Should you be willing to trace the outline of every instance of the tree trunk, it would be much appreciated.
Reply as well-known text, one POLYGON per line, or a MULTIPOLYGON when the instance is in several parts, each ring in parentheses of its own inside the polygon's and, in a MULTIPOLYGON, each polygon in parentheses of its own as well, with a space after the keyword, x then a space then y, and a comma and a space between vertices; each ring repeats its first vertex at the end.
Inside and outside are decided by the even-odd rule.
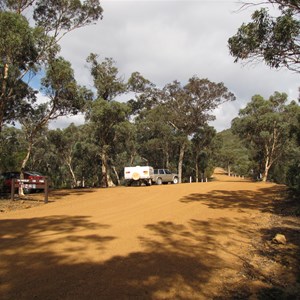
POLYGON ((136 153, 132 154, 131 153, 130 162, 130 166, 134 166, 133 165, 136 155, 136 153))
POLYGON ((115 185, 109 173, 107 175, 107 186, 110 187, 114 187, 115 185))
MULTIPOLYGON (((29 159, 32 149, 33 144, 30 141, 28 148, 27 147, 27 152, 25 157, 22 162, 21 168, 20 179, 21 181, 24 180, 24 170, 29 159)), ((19 183, 19 188, 18 192, 19 196, 24 196, 24 192, 23 187, 24 183, 22 182, 19 183)))
POLYGON ((77 180, 74 172, 72 166, 72 159, 73 158, 69 157, 66 162, 72 177, 73 182, 73 186, 71 187, 76 187, 77 185, 77 180))
POLYGON ((267 181, 268 175, 269 170, 271 166, 269 163, 269 159, 267 157, 265 164, 264 171, 262 177, 262 181, 265 182, 267 181))
POLYGON ((106 146, 104 146, 101 153, 102 166, 101 171, 102 169, 101 187, 105 187, 104 188, 108 187, 108 176, 107 171, 108 173, 107 158, 107 153, 105 147, 106 146))
POLYGON ((20 177, 19 187, 18 192, 19 196, 24 196, 24 188, 23 190, 24 181, 23 183, 24 177, 24 170, 25 169, 21 168, 20 177))
POLYGON ((166 164, 166 169, 169 169, 170 165, 169 158, 169 154, 167 150, 165 154, 166 161, 165 166, 166 164))
POLYGON ((169 169, 170 165, 170 158, 168 148, 168 143, 167 143, 163 146, 164 160, 164 164, 166 169, 169 169))
POLYGON ((180 148, 179 158, 178 165, 178 171, 179 183, 182 183, 182 172, 183 160, 185 152, 186 146, 186 142, 183 142, 183 143, 180 148))
POLYGON ((8 76, 9 66, 6 62, 4 65, 4 74, 2 82, 1 92, 0 101, 0 132, 2 132, 2 128, 4 124, 5 105, 5 103, 8 101, 6 100, 7 94, 7 84, 8 76))
POLYGON ((25 169, 26 165, 28 161, 32 150, 32 145, 33 147, 32 143, 30 143, 27 149, 27 152, 25 157, 22 162, 21 169, 25 169))
POLYGON ((279 134, 276 128, 276 123, 275 123, 273 131, 273 136, 271 141, 265 145, 266 154, 266 158, 263 175, 262 176, 262 181, 265 182, 267 181, 269 171, 274 162, 280 157, 280 151, 278 151, 278 144, 279 134))
POLYGON ((196 157, 195 172, 196 182, 199 182, 199 172, 198 159, 198 155, 197 153, 196 157))
POLYGON ((120 186, 121 185, 119 176, 117 171, 115 167, 116 166, 112 166, 112 170, 113 170, 115 175, 117 179, 117 185, 120 186))
POLYGON ((231 176, 231 166, 228 162, 227 169, 228 176, 231 176))
POLYGON ((133 164, 134 159, 134 155, 131 155, 130 164, 131 167, 133 164))

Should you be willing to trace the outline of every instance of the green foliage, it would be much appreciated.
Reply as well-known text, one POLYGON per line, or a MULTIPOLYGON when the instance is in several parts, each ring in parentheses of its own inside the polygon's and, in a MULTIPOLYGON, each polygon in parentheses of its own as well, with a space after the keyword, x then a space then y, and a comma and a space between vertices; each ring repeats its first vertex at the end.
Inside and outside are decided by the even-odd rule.
POLYGON ((24 108, 24 104, 21 100, 26 100, 30 103, 35 100, 35 94, 31 88, 21 80, 25 71, 33 65, 38 55, 34 40, 33 32, 29 25, 28 21, 22 16, 9 12, 0 12, 0 131, 4 123, 13 123, 17 116, 24 108))
POLYGON ((24 135, 22 130, 11 127, 7 127, 5 126, 0 134, 0 172, 11 171, 18 171, 20 168, 22 159, 22 155, 24 155, 24 135))
POLYGON ((299 107, 294 101, 290 105, 286 105, 288 95, 277 92, 267 100, 258 95, 254 96, 247 106, 239 112, 239 117, 233 120, 232 125, 233 132, 237 134, 245 141, 252 152, 252 158, 257 164, 259 173, 263 173, 263 181, 267 180, 268 174, 270 169, 287 151, 290 138, 289 134, 293 121, 295 118, 295 112, 299 111, 299 107))
POLYGON ((138 114, 142 116, 142 113, 152 109, 159 105, 163 96, 163 92, 152 83, 148 80, 143 77, 139 72, 133 72, 128 80, 127 87, 128 91, 135 93, 135 98, 127 101, 131 108, 132 114, 138 114))
POLYGON ((91 103, 91 107, 87 117, 94 129, 94 138, 96 143, 101 146, 108 145, 114 141, 114 137, 116 133, 117 126, 128 118, 129 109, 126 103, 123 103, 115 101, 108 102, 102 99, 98 99, 91 103))
MULTIPOLYGON (((128 104, 115 101, 106 101, 102 99, 89 102, 90 106, 87 116, 87 123, 82 126, 71 125, 67 128, 54 130, 43 129, 40 134, 35 136, 32 152, 27 165, 27 169, 39 171, 51 178, 54 187, 74 187, 79 182, 88 186, 100 186, 103 182, 103 173, 120 185, 122 180, 124 165, 148 164, 154 167, 166 167, 176 172, 179 158, 179 152, 182 142, 182 136, 168 121, 167 111, 165 105, 159 105, 150 110, 144 109, 137 115, 134 122, 129 122, 131 109, 128 104), (103 171, 102 167, 105 162, 107 169, 103 171)), ((191 175, 194 181, 198 170, 198 181, 211 175, 214 166, 230 167, 233 173, 244 175, 250 170, 262 165, 264 154, 263 148, 253 142, 257 140, 260 144, 264 139, 270 138, 268 131, 270 120, 277 120, 281 120, 283 128, 287 128, 284 149, 278 163, 273 165, 270 169, 269 178, 274 181, 288 184, 296 191, 298 187, 299 155, 299 147, 297 143, 299 107, 294 101, 286 106, 281 94, 274 94, 269 100, 265 100, 260 97, 253 97, 254 101, 241 112, 240 118, 254 118, 253 113, 260 122, 254 130, 262 129, 262 134, 258 131, 242 135, 247 139, 247 148, 242 144, 240 138, 229 130, 217 134, 212 127, 205 125, 199 128, 187 142, 186 153, 184 160, 182 182, 188 182, 191 175), (288 117, 279 119, 277 114, 288 117), (276 118, 271 118, 274 113, 276 118)), ((1 171, 19 169, 19 165, 26 153, 24 151, 28 144, 25 127, 22 130, 4 127, 2 135, 0 163, 1 171)), ((38 114, 34 113, 32 117, 33 123, 38 114)), ((249 121, 242 123, 240 129, 249 121)), ((233 127, 237 125, 236 120, 233 127)))
POLYGON ((164 100, 169 116, 169 120, 174 128, 187 136, 194 133, 197 129, 205 124, 209 121, 214 120, 214 116, 210 114, 212 110, 225 101, 231 101, 235 100, 235 96, 225 87, 223 83, 216 83, 212 82, 207 79, 200 79, 195 76, 190 78, 187 84, 183 86, 177 81, 174 82, 165 86, 164 91, 164 100))
POLYGON ((179 182, 181 182, 182 174, 182 168, 184 156, 188 142, 189 136, 195 133, 199 128, 203 126, 209 121, 214 120, 214 116, 210 112, 222 103, 231 100, 235 100, 235 96, 225 87, 223 83, 216 83, 212 82, 207 79, 200 79, 195 76, 190 78, 187 84, 183 86, 177 81, 174 82, 165 86, 163 90, 163 103, 165 106, 168 116, 168 122, 175 130, 181 139, 181 146, 179 150, 178 167, 179 182))
POLYGON ((219 144, 216 138, 216 131, 213 127, 206 125, 202 126, 204 127, 199 128, 192 138, 191 143, 192 160, 194 164, 195 176, 197 182, 201 179, 208 178, 212 175, 213 169, 213 160, 214 152, 218 150, 219 144))
POLYGON ((289 159, 288 168, 286 175, 286 182, 290 188, 292 188, 295 193, 300 194, 300 159, 299 161, 300 153, 300 111, 299 107, 295 112, 295 103, 291 103, 290 107, 294 113, 294 117, 291 121, 291 137, 294 141, 294 143, 292 149, 292 157, 289 159))
POLYGON ((88 0, 83 2, 79 0, 67 0, 63 1, 47 0, 38 0, 36 5, 33 16, 37 26, 44 28, 47 33, 55 32, 56 35, 60 32, 70 31, 76 28, 79 28, 90 24, 96 21, 100 18, 102 18, 102 14, 103 10, 100 5, 99 1, 95 0, 88 0))
POLYGON ((294 162, 294 164, 289 167, 287 174, 287 183, 289 187, 293 189, 296 193, 300 194, 300 160, 298 160, 294 162))
POLYGON ((125 92, 126 90, 126 86, 123 82, 123 79, 120 77, 118 77, 118 69, 114 65, 115 63, 112 58, 106 58, 103 62, 99 63, 97 60, 98 56, 95 54, 91 53, 87 59, 87 61, 91 66, 91 74, 94 79, 94 85, 97 90, 97 97, 109 101, 115 99, 115 97, 125 92))
POLYGON ((156 168, 170 168, 172 163, 174 164, 174 159, 177 155, 180 141, 178 140, 178 136, 172 126, 168 122, 168 116, 166 112, 165 107, 161 105, 149 110, 147 110, 140 115, 140 118, 137 118, 137 142, 139 146, 139 152, 142 157, 146 157, 149 164, 156 168))
POLYGON ((42 87, 42 91, 50 100, 48 103, 47 112, 48 120, 52 119, 56 119, 58 116, 62 116, 70 114, 77 114, 85 106, 87 99, 91 96, 90 92, 79 86, 77 84, 74 77, 74 73, 71 67, 70 63, 61 57, 50 61, 48 68, 46 70, 46 76, 41 80, 42 87))
MULTIPOLYGON (((0 109, 0 133, 4 124, 19 121, 22 125, 26 142, 22 162, 20 167, 25 168, 36 143, 38 143, 49 121, 69 114, 76 114, 85 107, 85 102, 91 99, 91 92, 84 88, 77 85, 70 63, 57 55, 60 49, 58 42, 64 35, 73 30, 90 24, 102 17, 102 9, 98 0, 87 0, 83 2, 79 0, 67 0, 63 1, 49 0, 34 0, 26 1, 3 0, 0 5, 0 109), (45 69, 46 76, 41 81, 42 91, 49 101, 41 104, 35 104, 37 91, 34 91, 25 80, 26 76, 30 79, 41 68, 45 69), (31 20, 32 27, 26 17, 31 20)), ((69 162, 68 167, 71 173, 75 185, 76 178, 69 162)))
MULTIPOLYGON (((98 0, 87 0, 83 2, 79 0, 67 0, 63 1, 49 0, 32 0, 28 1, 2 0, 0 6, 0 125, 0 131, 4 124, 14 122, 36 101, 36 92, 25 82, 25 78, 32 78, 40 68, 46 68, 48 73, 46 81, 44 81, 44 87, 49 93, 49 86, 56 92, 59 90, 60 95, 54 98, 61 100, 65 98, 64 108, 71 103, 71 108, 67 113, 74 113, 74 106, 77 110, 80 103, 74 104, 80 99, 74 95, 79 93, 74 83, 68 82, 68 88, 66 85, 66 76, 70 76, 70 74, 63 73, 63 64, 67 67, 66 70, 70 70, 70 66, 63 62, 61 58, 56 58, 60 48, 57 42, 69 32, 77 28, 93 23, 102 17, 102 9, 98 0), (67 87, 67 92, 62 96, 64 92, 67 87), (31 27, 28 20, 30 20, 31 27), (60 88, 64 85, 63 89, 60 88)), ((55 108, 59 106, 56 102, 55 108)), ((61 112, 61 108, 57 109, 61 112)))
POLYGON ((206 126, 207 122, 213 120, 214 116, 210 113, 219 105, 227 101, 235 100, 235 96, 225 87, 223 83, 216 83, 212 82, 207 79, 201 79, 196 76, 189 79, 187 85, 182 85, 178 80, 168 84, 161 90, 156 87, 148 80, 144 78, 136 71, 131 76, 128 82, 129 90, 136 92, 136 100, 130 100, 129 103, 132 113, 137 115, 136 119, 141 135, 138 139, 143 156, 150 157, 148 161, 157 163, 158 167, 175 168, 172 170, 176 171, 176 163, 179 176, 179 181, 181 181, 183 166, 184 156, 190 144, 189 138, 197 133, 199 129, 206 126), (176 158, 177 162, 173 162, 171 158, 176 158))
POLYGON ((27 105, 18 118, 21 124, 25 135, 27 152, 24 156, 21 167, 25 168, 29 158, 32 153, 33 147, 39 138, 44 133, 49 121, 68 114, 77 114, 79 110, 82 110, 87 100, 86 94, 89 95, 83 88, 77 86, 70 63, 60 57, 51 61, 46 71, 46 75, 41 82, 43 89, 42 89, 45 94, 50 100, 40 104, 27 105))
MULTIPOLYGON (((115 101, 107 101, 102 99, 98 99, 91 103, 87 117, 91 135, 91 142, 97 147, 97 151, 101 160, 102 170, 101 172, 102 180, 101 186, 108 187, 109 171, 109 165, 117 160, 115 159, 116 155, 114 149, 117 148, 118 142, 117 138, 124 140, 132 134, 130 133, 124 132, 123 127, 131 129, 128 120, 130 107, 126 103, 122 103, 115 101), (124 138, 121 134, 125 134, 124 138)), ((124 147, 130 145, 130 143, 124 142, 124 147)))
POLYGON ((150 82, 150 81, 146 79, 138 72, 133 72, 128 80, 128 81, 127 85, 129 90, 133 92, 139 93, 143 93, 148 90, 152 90, 154 88, 154 84, 150 82))
POLYGON ((231 55, 235 57, 235 63, 239 60, 262 60, 271 67, 278 68, 285 67, 296 72, 300 72, 300 63, 299 56, 300 46, 299 42, 300 28, 300 23, 299 19, 300 11, 300 6, 294 1, 275 1, 269 0, 269 2, 278 4, 282 14, 276 18, 270 16, 267 9, 263 8, 254 12, 252 16, 252 22, 242 25, 238 30, 237 34, 229 39, 228 42, 231 55))
POLYGON ((221 132, 216 135, 221 141, 221 145, 219 150, 214 157, 215 159, 215 164, 222 167, 227 170, 228 174, 233 173, 240 175, 245 175, 243 176, 249 175, 253 166, 250 158, 251 154, 250 150, 244 146, 241 140, 238 136, 233 134, 231 129, 229 129, 221 132))
POLYGON ((26 70, 26 68, 36 60, 37 56, 37 50, 35 46, 33 31, 30 27, 28 22, 25 17, 14 13, 8 12, 0 12, 0 51, 1 65, 3 67, 5 63, 14 66, 22 70, 26 70))

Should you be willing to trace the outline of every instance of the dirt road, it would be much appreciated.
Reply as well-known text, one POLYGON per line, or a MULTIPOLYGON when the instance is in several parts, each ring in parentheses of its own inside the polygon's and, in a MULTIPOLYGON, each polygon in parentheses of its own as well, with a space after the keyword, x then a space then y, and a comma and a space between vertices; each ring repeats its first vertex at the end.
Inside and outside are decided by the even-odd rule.
POLYGON ((143 187, 121 187, 117 188, 53 192, 50 197, 50 203, 25 210, 0 213, 0 299, 112 299, 116 300, 129 299, 285 299, 276 297, 297 296, 299 291, 299 223, 297 218, 284 216, 276 210, 276 204, 284 187, 269 183, 255 183, 239 178, 228 177, 219 171, 213 182, 143 187), (288 242, 284 245, 273 244, 271 240, 277 232, 285 235, 288 242))

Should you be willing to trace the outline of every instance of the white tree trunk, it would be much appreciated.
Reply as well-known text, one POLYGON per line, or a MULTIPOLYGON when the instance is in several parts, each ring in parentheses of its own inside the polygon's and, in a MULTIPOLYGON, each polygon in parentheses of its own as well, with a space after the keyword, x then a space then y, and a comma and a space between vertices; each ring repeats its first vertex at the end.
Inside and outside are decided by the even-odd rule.
POLYGON ((262 181, 265 182, 267 181, 268 175, 269 170, 271 166, 269 163, 269 159, 267 157, 265 164, 264 171, 262 177, 262 181))
POLYGON ((227 170, 228 176, 231 176, 231 168, 229 163, 227 166, 227 170))
POLYGON ((21 169, 20 178, 21 182, 19 182, 19 187, 18 192, 19 196, 24 196, 24 191, 23 187, 24 183, 21 181, 24 180, 24 174, 23 172, 29 159, 32 149, 33 144, 30 142, 29 146, 28 146, 26 155, 22 162, 21 169))
POLYGON ((185 142, 181 145, 180 149, 178 165, 178 171, 179 183, 182 183, 182 170, 184 155, 185 154, 186 142, 185 142))
POLYGON ((198 160, 198 156, 197 154, 196 159, 195 170, 196 182, 199 182, 199 171, 198 160))
POLYGON ((117 183, 119 187, 121 185, 119 176, 117 171, 115 167, 116 166, 112 166, 112 169, 117 179, 117 183))
POLYGON ((67 162, 66 162, 72 177, 73 182, 72 187, 76 187, 77 185, 77 180, 74 172, 72 166, 72 158, 70 157, 68 157, 67 162))
POLYGON ((104 146, 101 153, 102 166, 101 168, 102 172, 101 187, 108 187, 108 172, 107 159, 107 155, 106 151, 105 146, 104 146))

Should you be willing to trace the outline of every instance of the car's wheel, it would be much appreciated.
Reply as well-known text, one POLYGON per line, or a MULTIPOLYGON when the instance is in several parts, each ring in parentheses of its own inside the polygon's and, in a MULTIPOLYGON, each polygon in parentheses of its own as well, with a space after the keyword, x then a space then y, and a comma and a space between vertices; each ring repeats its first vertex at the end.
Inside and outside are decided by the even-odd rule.
POLYGON ((162 178, 157 178, 156 184, 157 183, 159 185, 163 184, 162 183, 162 178))
POLYGON ((174 177, 173 182, 173 184, 177 184, 178 182, 178 177, 174 177))

